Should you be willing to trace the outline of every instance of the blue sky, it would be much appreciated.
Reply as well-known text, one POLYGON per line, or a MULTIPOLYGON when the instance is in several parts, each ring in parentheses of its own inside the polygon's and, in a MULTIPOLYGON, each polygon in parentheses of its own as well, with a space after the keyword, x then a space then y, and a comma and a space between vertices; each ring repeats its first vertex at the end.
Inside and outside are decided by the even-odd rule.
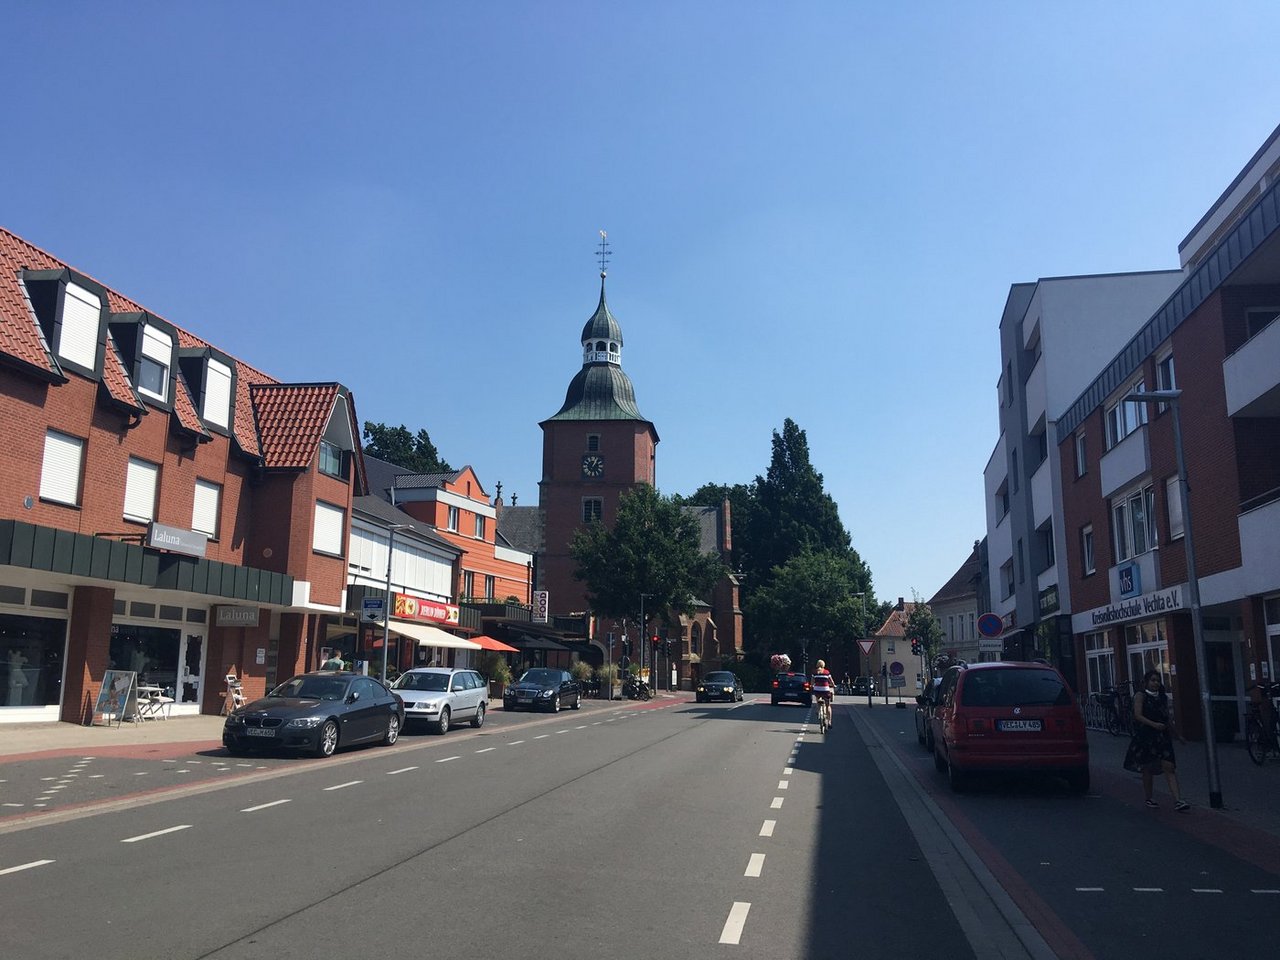
POLYGON ((609 302, 625 333, 623 364, 660 436, 657 479, 664 493, 689 493, 704 482, 748 482, 768 467, 771 434, 789 416, 807 431, 812 457, 884 599, 936 592, 984 533, 982 471, 997 437, 998 319, 1010 284, 1043 276, 1176 268, 1178 243, 1280 121, 1279 3, 585 3, 32 3, 7 5, 1 76, 10 95, 0 192, 0 224, 283 381, 339 380, 353 389, 360 418, 427 429, 444 457, 533 505, 541 468, 541 420, 557 411, 580 361, 579 331, 597 302, 596 231, 610 233, 609 302))

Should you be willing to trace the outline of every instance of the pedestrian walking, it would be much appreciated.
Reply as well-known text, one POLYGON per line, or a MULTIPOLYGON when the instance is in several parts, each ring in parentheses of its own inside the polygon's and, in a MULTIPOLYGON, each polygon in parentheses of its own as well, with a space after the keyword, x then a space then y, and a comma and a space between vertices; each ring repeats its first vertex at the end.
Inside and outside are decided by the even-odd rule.
POLYGON ((1169 700, 1158 671, 1149 669, 1143 676, 1142 687, 1135 696, 1133 702, 1134 732, 1124 760, 1125 769, 1142 774, 1145 806, 1152 808, 1160 806, 1153 796, 1154 777, 1157 772, 1163 772, 1174 801, 1174 811, 1188 812, 1191 805, 1181 798, 1172 739, 1176 735, 1181 743, 1186 740, 1176 731, 1169 710, 1169 700))
POLYGON ((341 651, 335 648, 321 666, 321 670, 341 671, 345 669, 345 664, 341 656, 341 651))

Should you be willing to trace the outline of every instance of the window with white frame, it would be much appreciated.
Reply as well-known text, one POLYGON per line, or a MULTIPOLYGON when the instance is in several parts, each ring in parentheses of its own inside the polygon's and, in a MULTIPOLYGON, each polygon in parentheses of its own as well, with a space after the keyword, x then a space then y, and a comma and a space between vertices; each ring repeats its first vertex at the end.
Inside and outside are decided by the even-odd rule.
POLYGON ((204 398, 202 416, 205 421, 226 428, 230 426, 231 406, 231 370, 229 366, 211 357, 207 362, 204 389, 204 398))
POLYGON ((450 531, 457 532, 459 523, 459 509, 455 506, 449 506, 447 509, 447 520, 446 529, 450 531))
POLYGON ((1123 398, 1133 392, 1143 392, 1145 388, 1145 381, 1140 379, 1122 390, 1120 398, 1106 410, 1106 445, 1109 450, 1148 421, 1147 404, 1127 401, 1123 398))
POLYGON ((1154 503, 1154 488, 1149 485, 1144 488, 1111 500, 1116 563, 1147 552, 1157 545, 1154 503))
POLYGON ((166 401, 168 397, 169 370, 172 357, 172 339, 168 334, 152 325, 147 325, 143 329, 137 388, 140 393, 160 401, 166 401))
POLYGON ((40 484, 40 499, 78 507, 80 501, 84 440, 53 430, 47 430, 40 484))
POLYGON ((582 522, 587 523, 596 522, 600 520, 602 515, 602 498, 583 498, 582 505, 582 522))
POLYGON ((123 515, 126 520, 144 523, 152 521, 155 517, 155 508, 160 466, 131 456, 128 461, 123 515))
POLYGON ((315 520, 313 534, 313 551, 339 556, 343 555, 343 534, 345 526, 345 509, 320 501, 316 501, 315 520))
POLYGON ((1096 570, 1094 548, 1094 537, 1092 524, 1081 527, 1082 566, 1084 575, 1093 574, 1096 570))
POLYGON ((474 536, 478 539, 485 539, 486 535, 486 517, 476 514, 474 520, 474 536))
POLYGON ((1085 634, 1084 638, 1086 654, 1089 693, 1100 693, 1115 684, 1115 657, 1108 631, 1085 634))
POLYGON ((61 330, 59 335, 58 352, 60 357, 86 368, 93 369, 96 363, 101 314, 101 301, 99 297, 75 283, 67 283, 64 300, 61 330))
POLYGON ((496 582, 494 575, 486 575, 484 581, 484 598, 491 600, 494 598, 496 582))
POLYGON ((1075 476, 1080 477, 1085 475, 1087 471, 1087 450, 1086 435, 1084 431, 1080 431, 1075 434, 1075 476))
POLYGON ((192 521, 191 528, 195 531, 204 533, 211 539, 218 540, 222 485, 197 478, 195 485, 192 521))
POLYGON ((463 595, 468 598, 473 598, 475 594, 474 581, 475 575, 473 571, 464 571, 463 576, 463 595))
POLYGON ((1129 624, 1124 627, 1124 640, 1129 667, 1129 675, 1136 683, 1149 670, 1154 669, 1160 673, 1162 682, 1169 691, 1171 675, 1167 635, 1162 619, 1136 624, 1129 624))
POLYGON ((1184 522, 1182 509, 1181 482, 1177 476, 1171 476, 1166 481, 1166 500, 1168 519, 1169 540, 1180 539, 1184 534, 1184 522))

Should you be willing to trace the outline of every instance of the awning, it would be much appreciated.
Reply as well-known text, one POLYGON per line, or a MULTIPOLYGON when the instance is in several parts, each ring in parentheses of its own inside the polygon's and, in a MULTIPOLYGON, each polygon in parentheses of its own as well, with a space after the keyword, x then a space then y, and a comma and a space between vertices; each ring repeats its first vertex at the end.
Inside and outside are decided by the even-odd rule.
POLYGON ((506 652, 518 652, 518 649, 494 638, 484 635, 480 635, 473 638, 473 642, 477 643, 482 648, 488 650, 506 652))
POLYGON ((404 638, 415 641, 422 646, 475 650, 482 649, 480 644, 456 636, 438 628, 427 625, 393 620, 390 625, 390 631, 404 638))
POLYGON ((520 650, 548 650, 568 652, 568 648, 559 643, 543 637, 536 637, 525 634, 514 640, 520 650))

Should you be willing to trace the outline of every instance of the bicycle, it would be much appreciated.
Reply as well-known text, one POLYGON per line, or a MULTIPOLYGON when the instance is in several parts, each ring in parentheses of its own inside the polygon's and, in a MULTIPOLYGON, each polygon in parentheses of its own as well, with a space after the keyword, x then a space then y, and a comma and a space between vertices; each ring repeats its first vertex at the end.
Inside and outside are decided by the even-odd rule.
POLYGON ((825 736, 831 724, 831 705, 828 699, 823 696, 818 696, 818 714, 820 729, 825 736))
POLYGON ((1246 711, 1245 724, 1245 739, 1250 758, 1257 765, 1263 765, 1268 758, 1280 759, 1280 719, 1277 702, 1280 698, 1280 682, 1269 683, 1264 681, 1249 689, 1259 692, 1246 711), (1263 710, 1264 703, 1270 706, 1269 724, 1263 710))
POLYGON ((1132 717, 1133 703, 1128 683, 1105 688, 1101 693, 1095 695, 1103 711, 1103 721, 1105 729, 1113 736, 1132 734, 1132 717))

